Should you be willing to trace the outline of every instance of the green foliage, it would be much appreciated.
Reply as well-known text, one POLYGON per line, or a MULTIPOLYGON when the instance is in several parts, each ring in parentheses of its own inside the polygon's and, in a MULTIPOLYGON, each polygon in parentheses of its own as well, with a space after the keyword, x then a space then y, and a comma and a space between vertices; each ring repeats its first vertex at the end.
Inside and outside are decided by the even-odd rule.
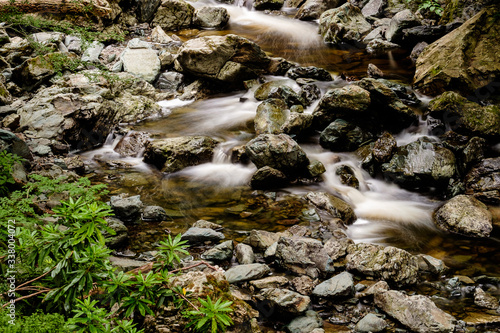
POLYGON ((225 332, 227 326, 232 325, 232 321, 228 314, 233 311, 230 307, 232 303, 231 301, 222 301, 220 298, 214 303, 208 295, 206 300, 199 298, 198 300, 202 306, 197 310, 189 311, 185 314, 190 320, 188 327, 192 327, 195 332, 209 332, 214 333, 221 332, 225 332))
POLYGON ((405 0, 409 3, 411 2, 415 2, 419 3, 419 9, 427 10, 439 16, 442 16, 444 10, 441 5, 437 0, 416 0, 418 1, 412 0, 405 0))
POLYGON ((0 311, 0 333, 66 333, 64 316, 60 314, 56 313, 47 314, 39 312, 36 312, 29 316, 24 316, 16 317, 13 325, 9 323, 10 319, 5 311, 0 311))
POLYGON ((161 261, 160 264, 170 268, 175 263, 180 263, 181 259, 180 259, 179 255, 183 254, 185 255, 189 255, 189 252, 186 250, 189 246, 186 241, 181 240, 182 235, 178 234, 173 240, 169 234, 165 241, 160 241, 160 245, 158 249, 158 257, 161 261))
POLYGON ((23 162, 22 158, 14 154, 9 153, 5 150, 0 152, 0 197, 8 194, 7 184, 14 184, 15 182, 12 176, 12 171, 14 164, 23 162))

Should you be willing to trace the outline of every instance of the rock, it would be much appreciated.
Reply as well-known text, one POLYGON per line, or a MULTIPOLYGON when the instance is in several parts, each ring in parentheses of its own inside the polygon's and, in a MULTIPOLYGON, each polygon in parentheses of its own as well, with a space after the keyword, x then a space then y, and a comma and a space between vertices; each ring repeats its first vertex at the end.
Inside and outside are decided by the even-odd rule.
POLYGON ((476 195, 479 199, 483 200, 488 197, 493 199, 493 203, 500 203, 500 157, 488 158, 483 160, 477 165, 469 171, 464 180, 467 193, 476 195))
POLYGON ((323 327, 323 322, 320 316, 315 311, 309 310, 305 312, 305 316, 298 317, 293 319, 287 326, 288 331, 291 333, 310 333, 315 329, 323 327))
POLYGON ((278 243, 277 241, 276 241, 265 250, 264 254, 264 258, 269 259, 274 259, 275 256, 278 243))
POLYGON ((474 102, 470 101, 456 93, 451 91, 446 92, 432 100, 429 104, 430 111, 430 115, 434 118, 443 120, 447 124, 455 131, 467 135, 476 135, 496 138, 500 137, 500 107, 496 105, 492 105, 482 106, 474 102))
POLYGON ((368 42, 367 46, 366 47, 366 52, 372 55, 378 55, 388 53, 386 52, 400 48, 402 47, 400 45, 381 39, 377 38, 368 42))
POLYGON ((375 294, 374 300, 376 305, 389 315, 397 320, 415 332, 424 333, 432 332, 439 333, 450 333, 454 332, 455 326, 455 321, 454 317, 441 310, 428 298, 422 295, 408 296, 398 291, 391 290, 375 294))
POLYGON ((372 285, 362 292, 356 293, 355 297, 360 298, 371 296, 372 296, 379 293, 390 290, 390 288, 386 281, 379 281, 372 285))
POLYGON ((413 105, 417 106, 421 105, 421 101, 416 95, 411 87, 406 85, 384 79, 378 79, 378 81, 382 83, 395 93, 398 98, 406 105, 413 105))
POLYGON ((261 134, 246 144, 245 150, 250 160, 259 168, 266 166, 279 170, 288 176, 294 176, 305 172, 305 171, 310 162, 305 153, 299 145, 287 135, 283 134, 276 135, 270 134, 261 134))
POLYGON ((478 89, 496 81, 500 74, 500 63, 496 60, 496 56, 500 51, 499 17, 495 16, 498 10, 493 7, 484 9, 461 26, 427 47, 417 59, 414 81, 414 86, 425 94, 436 95, 453 89, 464 95, 470 94, 478 89))
POLYGON ((335 174, 339 176, 339 179, 342 184, 348 186, 358 189, 359 189, 359 180, 357 179, 354 171, 350 166, 346 165, 341 165, 336 168, 335 173, 335 174))
POLYGON ((85 165, 81 157, 82 156, 77 155, 75 156, 71 156, 64 158, 64 163, 65 163, 68 170, 71 171, 75 172, 76 174, 83 175, 85 171, 85 165))
POLYGON ((163 1, 159 0, 142 0, 137 3, 137 13, 138 11, 137 17, 140 23, 141 22, 150 22, 153 18, 155 14, 155 13, 163 1))
POLYGON ((381 169, 386 178, 405 188, 415 188, 438 187, 447 184, 451 178, 455 175, 456 169, 456 163, 454 154, 449 150, 425 137, 404 146, 398 147, 389 162, 382 164, 381 169))
POLYGON ((116 145, 114 149, 120 156, 125 157, 138 157, 144 150, 146 142, 149 140, 149 134, 145 132, 139 132, 131 131, 124 136, 116 145))
POLYGON ((0 151, 6 151, 9 153, 17 155, 29 161, 33 161, 33 157, 28 146, 25 141, 21 140, 18 136, 8 130, 0 129, 0 151))
MULTIPOLYGON (((151 32, 151 42, 155 43, 164 44, 169 44, 174 42, 174 40, 169 36, 166 33, 160 26, 155 26, 151 32)), ((157 0, 152 0, 155 1, 157 0)))
POLYGON ((318 86, 314 84, 310 83, 301 86, 300 95, 304 101, 306 106, 307 105, 311 105, 315 100, 317 100, 321 98, 321 92, 318 86))
MULTIPOLYGON (((56 73, 53 61, 61 53, 47 53, 49 54, 42 55, 32 58, 30 58, 17 67, 12 72, 12 81, 14 82, 22 88, 28 91, 34 90, 44 83, 56 73)), ((69 58, 74 58, 74 54, 73 56, 69 56, 69 58)))
POLYGON ((126 197, 120 196, 112 196, 110 199, 110 205, 114 212, 115 216, 126 221, 132 221, 137 218, 140 214, 143 208, 143 204, 140 198, 140 194, 135 196, 126 197))
POLYGON ((403 29, 403 35, 400 42, 402 45, 413 46, 418 43, 425 42, 430 44, 442 37, 448 32, 445 26, 434 26, 421 25, 410 28, 403 29))
POLYGON ((370 313, 365 316, 356 324, 355 331, 359 333, 380 332, 384 331, 385 329, 388 325, 386 321, 375 314, 371 313, 370 313))
POLYGON ((131 40, 128 47, 127 47, 120 57, 123 64, 123 70, 136 76, 148 82, 153 83, 160 74, 161 64, 156 51, 152 49, 150 43, 146 43, 147 47, 136 48, 138 47, 131 48, 130 44, 135 40, 131 40))
POLYGON ((385 36, 388 41, 394 43, 399 43, 402 41, 404 32, 403 30, 419 25, 420 23, 409 9, 406 9, 397 13, 391 20, 391 22, 386 32, 385 36))
POLYGON ((351 274, 347 272, 343 272, 321 283, 315 287, 312 293, 314 296, 322 298, 348 298, 354 295, 354 285, 353 278, 351 274))
POLYGON ((353 244, 352 240, 348 238, 341 238, 339 239, 335 237, 331 237, 324 245, 324 249, 333 261, 335 262, 339 259, 343 257, 347 254, 347 250, 349 245, 353 244))
POLYGON ((495 4, 497 2, 494 0, 466 0, 462 1, 447 1, 443 11, 441 19, 439 24, 446 24, 455 22, 462 23, 479 13, 481 10, 489 5, 495 4))
POLYGON ((362 14, 366 17, 370 16, 377 17, 381 17, 383 14, 384 8, 387 4, 387 0, 370 0, 362 9, 362 14))
POLYGON ((374 158, 376 162, 381 163, 388 162, 391 158, 393 153, 397 148, 397 143, 393 136, 389 132, 384 132, 376 141, 373 147, 372 153, 374 158))
POLYGON ((240 265, 250 264, 254 263, 255 259, 255 256, 252 247, 246 244, 240 243, 236 245, 235 250, 236 257, 240 265))
POLYGON ((216 271, 210 270, 210 272, 206 273, 202 271, 190 271, 184 274, 174 276, 170 279, 169 284, 172 288, 179 288, 180 290, 184 289, 193 297, 206 297, 207 293, 213 293, 214 288, 209 281, 215 282, 216 284, 223 283, 224 279, 224 276, 221 271, 216 271))
POLYGON ((295 315, 304 313, 308 308, 311 302, 309 297, 301 295, 300 294, 287 289, 272 288, 262 289, 259 294, 255 296, 258 300, 262 301, 266 300, 269 304, 269 306, 276 308, 279 312, 293 314, 295 315))
POLYGON ((272 245, 278 241, 281 235, 279 234, 262 230, 258 230, 252 229, 250 235, 242 242, 247 244, 260 251, 264 251, 272 245))
POLYGON ((226 8, 222 7, 203 6, 195 11, 193 20, 193 24, 201 28, 218 29, 222 28, 228 23, 229 19, 229 15, 226 8))
POLYGON ((283 6, 284 2, 284 0, 258 0, 254 1, 253 6, 256 10, 278 10, 283 6))
POLYGON ((338 44, 344 42, 361 42, 366 35, 371 31, 371 25, 366 20, 358 7, 353 6, 349 2, 337 8, 328 10, 320 16, 319 23, 319 31, 326 43, 338 44))
POLYGON ((128 240, 128 230, 124 223, 118 219, 109 216, 106 220, 108 227, 112 229, 115 233, 113 236, 106 231, 103 232, 103 236, 105 239, 106 246, 112 249, 116 249, 125 244, 128 240))
POLYGON ((378 245, 361 243, 349 246, 347 258, 347 270, 356 272, 379 279, 384 279, 385 281, 399 285, 413 284, 417 281, 418 271, 418 262, 417 258, 406 251, 391 246, 385 247, 378 245))
POLYGON ((250 181, 250 184, 253 189, 267 190, 272 189, 282 188, 288 184, 288 180, 286 175, 282 172, 276 169, 272 168, 268 166, 263 167, 258 169, 253 175, 250 181))
POLYGON ((275 256, 280 266, 297 274, 305 274, 313 278, 317 278, 320 272, 324 273, 333 271, 331 259, 323 248, 323 244, 319 241, 314 239, 303 237, 280 237, 276 250, 275 256))
POLYGON ((223 261, 232 259, 234 247, 233 245, 233 241, 229 240, 217 245, 214 247, 204 252, 201 256, 202 260, 217 261, 223 261))
POLYGON ((294 278, 291 282, 291 284, 296 291, 303 295, 307 296, 311 295, 313 290, 316 285, 316 280, 312 280, 309 276, 305 275, 301 275, 301 276, 294 278))
POLYGON ((270 269, 267 265, 263 264, 253 263, 255 264, 240 265, 232 267, 225 272, 224 274, 226 278, 229 283, 233 284, 246 281, 259 279, 269 274, 270 273, 270 269))
POLYGON ((113 267, 118 267, 117 271, 122 271, 126 272, 143 266, 147 263, 144 261, 137 260, 119 257, 113 256, 111 256, 108 258, 113 267))
POLYGON ((168 216, 164 208, 163 208, 159 206, 146 206, 143 211, 142 218, 144 221, 153 222, 160 222, 165 220, 168 219, 168 216))
POLYGON ((99 63, 99 57, 101 53, 104 48, 104 44, 98 41, 94 41, 89 47, 87 47, 83 54, 81 58, 82 61, 85 62, 99 63))
POLYGON ((418 42, 413 48, 410 55, 410 59, 415 63, 424 50, 429 44, 425 42, 418 42))
POLYGON ((286 72, 286 76, 296 80, 300 78, 307 78, 316 80, 321 81, 332 81, 332 77, 330 73, 325 69, 312 66, 303 67, 301 66, 296 66, 291 68, 286 72))
POLYGON ((200 136, 186 136, 180 137, 157 140, 147 143, 144 155, 144 162, 153 164, 163 172, 175 172, 187 167, 204 163, 211 161, 214 153, 214 149, 219 142, 210 137, 200 136))
POLYGON ((258 289, 275 288, 280 288, 286 286, 289 282, 287 278, 283 276, 271 276, 256 280, 250 281, 250 285, 251 285, 258 289))
POLYGON ((353 151, 372 140, 372 136, 371 133, 367 132, 355 125, 342 119, 337 119, 330 124, 320 133, 320 144, 323 148, 338 152, 341 151, 353 151))
POLYGON ((218 232, 212 229, 205 228, 191 227, 182 235, 182 239, 187 241, 191 243, 203 243, 208 241, 212 242, 216 242, 224 239, 226 237, 220 232, 218 232))
POLYGON ((306 196, 307 200, 312 203, 316 207, 329 213, 332 217, 336 217, 342 220, 346 225, 352 224, 356 220, 356 216, 352 207, 343 200, 328 193, 322 192, 309 192, 306 196))
POLYGON ((290 112, 287 110, 287 106, 283 100, 274 98, 271 98, 266 100, 258 105, 256 115, 254 121, 255 131, 257 135, 264 134, 281 134, 281 128, 285 123, 290 112))
POLYGON ((301 136, 310 132, 313 121, 313 115, 308 113, 301 113, 291 112, 286 122, 282 125, 281 129, 284 134, 301 136))
POLYGON ((266 54, 262 51, 258 45, 245 38, 235 35, 230 34, 225 36, 208 36, 192 39, 184 43, 179 50, 175 63, 182 72, 205 78, 214 79, 225 82, 241 82, 255 78, 266 71, 270 61, 266 54))
POLYGON ((317 177, 326 172, 326 169, 324 165, 319 161, 314 161, 306 168, 308 168, 308 172, 310 177, 312 178, 317 177))
POLYGON ((204 220, 197 220, 192 226, 192 227, 203 228, 207 228, 215 230, 221 230, 223 229, 222 225, 208 221, 204 220))
POLYGON ((322 0, 306 0, 300 7, 298 11, 295 16, 296 19, 302 20, 306 21, 319 19, 322 13, 329 9, 337 8, 345 1, 341 0, 330 0, 326 1, 322 0))
POLYGON ((380 78, 384 76, 384 74, 378 67, 371 63, 368 65, 367 73, 369 77, 376 78, 380 78))
POLYGON ((474 294, 474 304, 478 306, 483 308, 495 310, 499 308, 500 306, 499 302, 496 297, 493 296, 488 294, 482 289, 478 287, 476 287, 474 294))
POLYGON ((152 23, 153 26, 160 26, 163 30, 168 31, 173 31, 180 30, 184 28, 189 28, 193 19, 195 10, 193 6, 186 2, 182 0, 163 0, 160 7, 156 11, 152 23))
POLYGON ((180 73, 172 71, 167 71, 163 73, 159 76, 158 83, 158 87, 159 89, 173 92, 177 92, 181 87, 184 82, 184 75, 180 73))
MULTIPOLYGON (((364 37, 363 42, 363 43, 368 44, 373 41, 376 40, 380 42, 381 41, 385 41, 383 42, 391 43, 384 40, 385 31, 386 31, 388 26, 383 25, 385 26, 380 26, 374 29, 368 34, 364 37)), ((372 48, 375 50, 376 52, 376 48, 372 48)))
POLYGON ((472 237, 489 237, 490 234, 493 228, 492 223, 492 214, 490 213, 485 205, 473 197, 465 195, 458 195, 449 200, 442 206, 435 211, 434 220, 437 226, 441 229, 447 231, 472 237))
MULTIPOLYGON (((417 256, 422 260, 425 265, 423 265, 424 266, 424 270, 428 271, 434 274, 440 275, 444 273, 448 268, 444 263, 442 260, 433 257, 429 255, 428 255, 421 254, 417 256)), ((420 265, 422 269, 422 264, 420 265)))
POLYGON ((68 35, 65 38, 65 39, 64 43, 68 51, 73 53, 80 54, 82 53, 82 41, 80 37, 68 35))
POLYGON ((4 117, 2 121, 2 126, 10 130, 14 130, 19 127, 20 121, 20 116, 17 114, 11 114, 9 115, 4 117))

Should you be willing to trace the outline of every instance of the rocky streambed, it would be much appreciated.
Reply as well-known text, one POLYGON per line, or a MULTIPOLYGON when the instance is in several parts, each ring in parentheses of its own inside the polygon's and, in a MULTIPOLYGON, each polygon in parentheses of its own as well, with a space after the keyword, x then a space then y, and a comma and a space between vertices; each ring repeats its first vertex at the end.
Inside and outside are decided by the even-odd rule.
MULTIPOLYGON (((37 32, 23 37, 5 26, 0 51, 3 61, 1 147, 29 159, 32 166, 15 174, 21 180, 30 172, 56 176, 70 173, 88 176, 111 187, 110 204, 116 215, 108 221, 118 234, 107 243, 117 251, 111 261, 128 271, 154 258, 157 243, 169 234, 182 233, 192 248, 182 264, 187 267, 203 260, 222 268, 216 271, 202 264, 173 281, 198 296, 227 282, 236 303, 233 332, 500 332, 500 271, 499 222, 500 182, 498 80, 498 8, 489 2, 446 1, 441 19, 436 13, 403 1, 311 1, 301 2, 259 1, 246 7, 168 0, 161 3, 145 2, 138 5, 111 3, 114 18, 100 22, 103 29, 131 31, 125 42, 83 45, 79 37, 56 32, 37 32), (83 61, 79 68, 58 74, 44 56, 34 54, 32 40, 83 61)), ((148 332, 181 332, 181 316, 170 308, 145 322, 148 332)))

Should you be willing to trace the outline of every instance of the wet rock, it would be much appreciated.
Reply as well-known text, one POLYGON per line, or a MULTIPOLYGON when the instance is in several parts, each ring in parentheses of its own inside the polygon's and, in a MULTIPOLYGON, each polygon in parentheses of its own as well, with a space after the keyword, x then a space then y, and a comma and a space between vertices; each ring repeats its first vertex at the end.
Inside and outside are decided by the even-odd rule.
POLYGON ((224 239, 226 237, 220 232, 218 232, 212 229, 205 228, 191 227, 182 235, 182 239, 187 241, 191 243, 202 243, 210 241, 211 242, 216 242, 224 239))
POLYGON ((295 135, 300 136, 306 134, 310 132, 313 121, 313 115, 306 113, 301 113, 291 112, 288 118, 281 128, 284 133, 290 135, 295 135))
POLYGON ((260 251, 264 251, 272 245, 278 241, 281 236, 280 234, 266 231, 262 230, 258 230, 252 229, 250 235, 242 242, 247 244, 260 251))
POLYGON ((284 2, 284 0, 257 0, 253 3, 253 7, 257 10, 278 10, 283 6, 284 2))
POLYGON ((299 274, 306 274, 313 278, 317 278, 320 272, 325 273, 333 270, 331 259, 323 248, 323 244, 319 241, 314 239, 303 237, 281 237, 278 242, 276 250, 275 256, 278 261, 280 266, 293 272, 299 274))
POLYGON ((168 36, 166 32, 159 26, 155 26, 151 32, 151 36, 150 36, 152 43, 169 44, 174 42, 174 40, 169 36, 168 36))
POLYGON ((372 140, 373 136, 370 133, 355 125, 342 119, 337 119, 330 124, 320 133, 320 145, 324 148, 333 151, 353 151, 372 140))
POLYGON ((210 249, 204 252, 201 256, 202 260, 219 261, 223 261, 232 259, 234 247, 233 245, 233 241, 229 240, 217 245, 210 249))
POLYGON ((375 294, 374 300, 376 305, 389 315, 397 320, 415 332, 426 333, 430 332, 443 333, 450 333, 454 332, 455 326, 455 318, 440 309, 428 298, 422 295, 408 296, 398 291, 391 290, 375 294))
POLYGON ((362 14, 366 17, 370 16, 375 17, 381 17, 383 14, 384 8, 387 4, 387 0, 370 0, 362 9, 362 14))
POLYGON ((482 106, 465 98, 454 92, 446 92, 431 101, 429 105, 430 111, 430 115, 435 118, 440 119, 451 126, 454 131, 464 134, 474 134, 482 136, 499 138, 500 134, 500 108, 495 105, 482 106))
POLYGON ((347 272, 343 272, 317 285, 314 289, 312 293, 314 296, 322 298, 348 298, 354 295, 354 285, 353 278, 351 274, 347 272))
POLYGON ((406 105, 420 105, 421 102, 416 95, 412 88, 406 85, 384 79, 378 79, 378 81, 382 83, 394 92, 399 99, 406 105))
POLYGON ((132 221, 137 218, 140 214, 142 210, 144 205, 140 199, 140 194, 135 196, 126 197, 120 196, 112 196, 110 199, 110 205, 113 210, 114 214, 119 218, 125 221, 132 221))
POLYGON ((465 195, 458 195, 448 201, 435 212, 434 217, 435 222, 438 227, 443 230, 472 237, 489 237, 492 230, 492 216, 485 205, 473 197, 465 195))
POLYGON ((406 188, 421 188, 441 186, 448 184, 449 179, 453 177, 456 171, 456 163, 454 154, 449 150, 436 143, 431 142, 428 138, 421 138, 414 142, 397 148, 391 159, 388 163, 384 163, 381 168, 386 178, 406 188))
POLYGON ((349 2, 337 8, 328 10, 321 15, 319 22, 319 31, 325 42, 336 44, 344 42, 361 42, 366 35, 371 31, 371 25, 366 20, 358 7, 353 6, 349 2))
POLYGON ((442 260, 433 257, 429 255, 420 254, 417 258, 421 259, 421 263, 419 263, 419 266, 424 269, 423 270, 431 272, 431 273, 440 275, 444 273, 448 268, 444 263, 442 260))
POLYGON ((295 17, 297 19, 306 21, 319 19, 322 13, 329 9, 337 8, 345 1, 341 0, 331 0, 327 1, 319 0, 306 0, 300 7, 295 17))
POLYGON ((304 101, 306 106, 307 105, 311 105, 315 100, 317 100, 321 98, 321 92, 318 86, 314 84, 310 83, 301 86, 300 95, 304 101))
POLYGON ((250 285, 251 285, 258 289, 275 288, 280 288, 286 286, 289 282, 287 278, 283 276, 271 276, 256 280, 250 281, 250 285))
POLYGON ((419 25, 419 21, 417 19, 409 9, 407 9, 397 13, 391 20, 391 22, 386 32, 385 36, 388 41, 395 43, 399 43, 402 41, 404 33, 404 29, 406 29, 419 25))
POLYGON ((305 312, 305 316, 298 317, 292 320, 287 326, 288 332, 293 333, 310 333, 315 329, 323 327, 323 322, 320 316, 315 311, 309 310, 305 312))
POLYGON ((397 143, 393 136, 389 132, 384 132, 376 141, 373 147, 372 153, 374 158, 376 162, 381 163, 388 162, 391 158, 393 153, 397 147, 397 143))
POLYGON ((315 206, 320 209, 325 211, 331 215, 340 219, 346 224, 352 224, 356 220, 356 216, 351 206, 341 199, 332 195, 328 193, 322 192, 309 192, 306 196, 307 200, 315 206))
POLYGON ((208 36, 192 39, 184 43, 181 47, 175 62, 177 67, 180 71, 201 77, 227 82, 242 82, 256 77, 267 70, 270 60, 258 45, 245 38, 235 35, 230 34, 225 36, 208 36))
POLYGON ((434 26, 421 25, 403 30, 403 35, 401 40, 401 44, 404 45, 412 46, 420 42, 432 43, 440 38, 446 34, 447 30, 445 26, 434 26))
POLYGON ((136 157, 144 151, 145 145, 149 138, 149 134, 145 132, 139 132, 131 131, 119 141, 113 150, 119 153, 123 157, 136 157))
POLYGON ((159 26, 166 31, 174 31, 179 30, 185 28, 189 28, 193 19, 195 10, 193 6, 186 2, 182 0, 166 0, 161 2, 161 6, 157 9, 151 24, 154 26, 158 25, 159 26))
POLYGON ((215 230, 221 230, 223 229, 222 225, 208 221, 204 220, 197 220, 192 226, 192 227, 203 228, 207 228, 215 230))
POLYGON ((356 177, 354 171, 350 166, 346 165, 341 165, 336 169, 335 174, 339 176, 340 182, 344 185, 359 189, 359 181, 356 177))
POLYGON ((232 267, 225 272, 224 275, 229 283, 233 284, 246 281, 259 279, 269 274, 270 273, 270 269, 267 265, 263 264, 253 263, 255 264, 240 265, 232 267))
POLYGON ((467 193, 476 195, 481 200, 488 201, 492 203, 500 203, 500 157, 490 158, 485 159, 469 171, 464 180, 467 193))
POLYGON ((348 238, 343 238, 331 237, 324 245, 324 249, 330 257, 334 262, 338 260, 339 258, 343 257, 347 254, 347 250, 349 246, 349 245, 354 244, 352 240, 348 238))
POLYGON ((258 105, 256 115, 254 121, 255 131, 257 135, 262 134, 279 134, 282 132, 281 128, 285 123, 289 114, 286 103, 281 99, 271 98, 266 100, 258 105))
POLYGON ((288 176, 304 173, 309 164, 309 160, 305 153, 299 145, 287 135, 283 134, 276 135, 270 134, 261 134, 249 142, 245 147, 245 151, 252 162, 259 168, 266 166, 279 170, 288 176))
POLYGON ((164 208, 163 208, 159 206, 146 206, 143 211, 142 218, 144 221, 153 222, 160 222, 165 220, 168 219, 168 216, 164 208))
POLYGON ((116 249, 125 244, 128 240, 128 230, 124 223, 120 220, 109 216, 106 220, 108 227, 112 229, 115 233, 113 236, 106 231, 103 232, 103 236, 105 239, 106 246, 112 249, 116 249))
POLYGON ((309 297, 301 295, 300 294, 287 289, 272 288, 268 288, 262 290, 255 298, 261 301, 267 301, 271 307, 274 307, 280 312, 292 314, 301 314, 305 312, 308 308, 311 302, 309 297))
POLYGON ((265 166, 260 168, 253 174, 251 179, 250 184, 253 189, 267 190, 281 188, 287 185, 289 182, 286 175, 282 172, 269 166, 265 166))
POLYGON ((161 63, 156 50, 153 50, 151 44, 147 43, 141 43, 139 47, 134 45, 141 41, 137 38, 129 41, 128 46, 121 55, 120 58, 123 64, 123 70, 140 78, 148 82, 153 83, 160 74, 161 63))
POLYGON ((177 92, 181 87, 184 82, 184 75, 180 73, 172 71, 167 71, 163 73, 159 76, 158 83, 158 87, 159 89, 173 92, 177 92))
POLYGON ((316 80, 321 81, 332 81, 332 77, 330 73, 325 69, 312 66, 303 67, 298 65, 297 67, 293 67, 287 71, 286 76, 296 80, 300 78, 307 78, 316 80))
POLYGON ((415 63, 424 50, 429 44, 425 42, 418 42, 413 48, 410 55, 410 59, 415 63))
POLYGON ((146 149, 144 155, 144 162, 153 164, 163 172, 175 172, 187 167, 204 163, 211 161, 216 146, 219 142, 211 137, 199 136, 185 136, 183 137, 170 138, 153 141, 146 144, 146 149))
POLYGON ((366 49, 367 53, 371 54, 372 55, 378 55, 387 53, 389 51, 397 49, 401 47, 399 44, 394 43, 381 39, 377 38, 368 42, 366 49))
POLYGON ((369 77, 374 78, 380 78, 384 76, 384 74, 378 67, 371 63, 368 66, 367 73, 369 77))
POLYGON ((229 19, 229 15, 226 8, 222 7, 203 6, 195 11, 193 20, 193 24, 201 28, 218 29, 222 28, 228 23, 229 19))
POLYGON ((493 296, 488 294, 481 288, 477 287, 475 290, 474 295, 474 304, 478 306, 483 308, 495 310, 499 308, 500 306, 499 302, 496 297, 493 296))
POLYGON ((385 330, 385 329, 388 325, 386 321, 382 318, 372 313, 370 313, 365 316, 356 324, 355 331, 358 333, 381 332, 385 330))
POLYGON ((240 243, 236 245, 235 250, 235 254, 239 264, 241 265, 250 264, 254 263, 255 259, 255 256, 252 247, 246 244, 240 243))
POLYGON ((498 9, 493 8, 486 8, 459 27, 427 47, 417 59, 414 81, 414 86, 425 94, 436 95, 451 90, 456 90, 465 95, 471 94, 478 89, 494 82, 500 74, 500 63, 496 60, 496 56, 500 51, 500 34, 498 34, 498 17, 495 17, 498 9))
POLYGON ((385 247, 378 245, 361 243, 349 246, 347 258, 347 270, 356 272, 379 279, 384 279, 385 281, 399 285, 413 284, 417 281, 418 271, 418 262, 417 258, 406 251, 391 246, 385 247))

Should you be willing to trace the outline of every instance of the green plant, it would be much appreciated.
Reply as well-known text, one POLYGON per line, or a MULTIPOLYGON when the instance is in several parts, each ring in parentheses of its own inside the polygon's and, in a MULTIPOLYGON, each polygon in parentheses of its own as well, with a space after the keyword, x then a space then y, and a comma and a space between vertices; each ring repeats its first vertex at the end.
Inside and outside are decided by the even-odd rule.
POLYGON ((14 154, 9 153, 4 150, 0 152, 0 197, 8 194, 7 184, 14 184, 15 181, 12 175, 13 168, 16 163, 20 163, 24 160, 22 158, 14 154))
POLYGON ((179 255, 183 254, 185 255, 189 255, 189 252, 186 250, 189 246, 186 241, 181 240, 182 236, 181 234, 178 234, 173 240, 170 234, 165 241, 160 241, 160 245, 158 249, 158 257, 161 261, 160 264, 170 268, 175 262, 178 263, 181 261, 179 255))
MULTIPOLYGON (((427 10, 439 16, 442 16, 444 10, 440 3, 436 0, 418 0, 419 5, 419 9, 427 10)), ((415 0, 405 0, 409 3, 411 2, 415 2, 415 0)))
POLYGON ((4 311, 0 311, 0 333, 66 333, 64 316, 57 313, 52 313, 46 314, 38 311, 28 316, 22 316, 16 317, 14 324, 9 323, 10 318, 6 314, 4 311))
POLYGON ((227 326, 232 325, 232 321, 228 314, 233 311, 230 307, 232 303, 231 301, 223 301, 219 298, 214 304, 209 295, 206 300, 199 298, 198 300, 201 305, 199 309, 189 311, 185 314, 190 320, 188 327, 192 327, 197 332, 209 332, 214 333, 221 332, 225 332, 227 326))

